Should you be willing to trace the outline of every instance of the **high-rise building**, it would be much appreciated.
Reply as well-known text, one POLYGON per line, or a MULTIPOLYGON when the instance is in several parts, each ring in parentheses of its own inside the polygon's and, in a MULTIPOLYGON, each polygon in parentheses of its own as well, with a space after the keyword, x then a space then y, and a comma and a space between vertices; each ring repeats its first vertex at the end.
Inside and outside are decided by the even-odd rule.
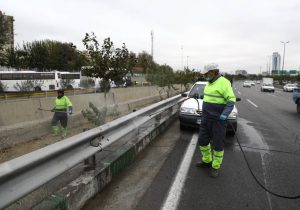
POLYGON ((13 16, 8 16, 3 13, 0 10, 0 52, 14 47, 14 23, 13 25, 14 20, 13 16))
POLYGON ((279 53, 277 52, 273 52, 272 57, 272 70, 281 70, 280 65, 281 67, 281 57, 279 53))

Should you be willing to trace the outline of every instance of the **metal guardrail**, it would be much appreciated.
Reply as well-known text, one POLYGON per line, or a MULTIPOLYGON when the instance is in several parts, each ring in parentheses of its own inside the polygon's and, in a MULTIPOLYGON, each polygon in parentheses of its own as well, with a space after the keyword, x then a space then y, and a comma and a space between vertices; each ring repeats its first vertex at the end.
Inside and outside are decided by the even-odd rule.
MULTIPOLYGON (((135 132, 141 127, 151 120, 160 118, 163 112, 173 110, 182 96, 178 95, 157 103, 135 112, 98 127, 79 134, 43 148, 1 164, 0 165, 0 209, 7 207, 28 194, 32 192, 51 180, 92 156, 103 149, 117 141, 120 140, 130 132, 135 132), (99 142, 101 146, 97 147, 91 145, 95 140, 99 142)), ((178 107, 176 107, 177 112, 178 107)))

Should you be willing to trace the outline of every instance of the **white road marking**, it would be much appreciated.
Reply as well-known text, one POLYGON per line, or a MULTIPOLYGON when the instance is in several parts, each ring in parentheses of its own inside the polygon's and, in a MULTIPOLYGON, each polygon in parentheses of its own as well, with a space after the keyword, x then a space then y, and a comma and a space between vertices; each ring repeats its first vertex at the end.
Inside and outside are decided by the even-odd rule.
POLYGON ((175 178, 170 189, 168 193, 168 195, 161 209, 162 210, 176 210, 178 206, 186 178, 194 153, 195 149, 197 146, 198 135, 194 134, 186 151, 175 178))
POLYGON ((247 101, 255 107, 258 108, 258 106, 250 100, 248 98, 247 101))
POLYGON ((240 91, 238 91, 238 95, 239 93, 241 95, 240 91))
POLYGON ((268 95, 275 97, 276 97, 276 95, 270 94, 268 92, 267 96, 268 95))

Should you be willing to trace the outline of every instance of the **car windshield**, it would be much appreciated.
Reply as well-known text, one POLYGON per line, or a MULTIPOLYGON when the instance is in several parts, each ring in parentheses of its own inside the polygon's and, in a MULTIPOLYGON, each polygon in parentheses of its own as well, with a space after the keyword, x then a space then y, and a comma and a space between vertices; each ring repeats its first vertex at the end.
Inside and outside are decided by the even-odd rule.
POLYGON ((198 97, 200 97, 202 95, 203 95, 205 84, 195 84, 191 90, 188 96, 189 97, 194 97, 196 93, 197 95, 198 93, 198 97))

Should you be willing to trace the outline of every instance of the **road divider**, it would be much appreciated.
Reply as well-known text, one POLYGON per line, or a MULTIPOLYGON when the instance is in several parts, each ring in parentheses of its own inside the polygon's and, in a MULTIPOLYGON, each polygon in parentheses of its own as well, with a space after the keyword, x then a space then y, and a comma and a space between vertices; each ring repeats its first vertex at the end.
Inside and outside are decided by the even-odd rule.
POLYGON ((47 208, 43 207, 50 201, 48 195, 52 198, 53 196, 62 198, 61 200, 65 202, 65 209, 80 209, 86 201, 92 197, 98 192, 107 184, 127 165, 131 162, 136 155, 140 152, 160 133, 164 131, 171 122, 177 119, 178 109, 178 101, 182 95, 177 95, 149 106, 105 124, 30 153, 4 163, 0 164, 0 210, 9 206, 12 209, 32 209, 33 205, 37 209, 55 209, 54 206, 47 208), (68 182, 67 177, 73 177, 72 182, 66 186, 63 182, 68 182), (78 178, 74 177, 73 173, 78 174, 78 178), (115 145, 115 149, 111 148, 115 145))

